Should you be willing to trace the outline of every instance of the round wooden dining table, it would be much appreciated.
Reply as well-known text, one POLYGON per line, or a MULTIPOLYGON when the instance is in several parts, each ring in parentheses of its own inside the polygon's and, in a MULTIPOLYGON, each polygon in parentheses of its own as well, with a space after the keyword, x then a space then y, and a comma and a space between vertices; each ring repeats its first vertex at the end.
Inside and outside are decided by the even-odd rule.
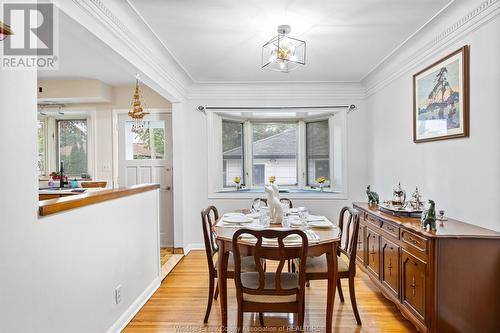
MULTIPOLYGON (((341 232, 339 227, 335 226, 329 229, 321 228, 308 228, 316 233, 319 239, 309 242, 308 247, 308 256, 311 257, 326 254, 328 266, 326 318, 326 332, 332 333, 332 322, 337 276, 337 249, 340 243, 341 237, 341 232)), ((243 226, 234 227, 218 226, 219 222, 217 220, 214 230, 219 251, 217 259, 217 267, 221 315, 222 322, 221 324, 223 332, 228 330, 227 301, 227 267, 229 255, 232 250, 232 238, 235 231, 243 226)), ((249 242, 245 243, 239 243, 240 249, 242 255, 253 255, 254 243, 249 242)), ((288 244, 285 246, 301 246, 301 244, 288 244)), ((270 226, 269 228, 285 229, 283 227, 270 226)))

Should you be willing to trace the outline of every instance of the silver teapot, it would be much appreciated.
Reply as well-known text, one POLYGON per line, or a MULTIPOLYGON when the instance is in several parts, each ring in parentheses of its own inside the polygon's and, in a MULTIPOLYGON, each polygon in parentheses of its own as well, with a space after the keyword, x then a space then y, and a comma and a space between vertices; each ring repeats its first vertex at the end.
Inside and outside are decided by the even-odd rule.
POLYGON ((392 205, 395 206, 404 207, 406 202, 406 193, 401 187, 400 181, 397 188, 393 190, 393 194, 392 205))

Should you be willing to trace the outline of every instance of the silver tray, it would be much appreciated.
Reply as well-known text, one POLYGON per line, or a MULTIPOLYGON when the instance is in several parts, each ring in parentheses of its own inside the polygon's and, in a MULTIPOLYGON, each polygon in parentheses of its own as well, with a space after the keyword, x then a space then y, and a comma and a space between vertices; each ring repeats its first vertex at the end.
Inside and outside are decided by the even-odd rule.
POLYGON ((407 217, 411 217, 420 218, 423 210, 421 209, 414 209, 411 205, 410 203, 406 203, 404 206, 394 206, 391 204, 378 204, 378 208, 381 212, 396 216, 407 217))

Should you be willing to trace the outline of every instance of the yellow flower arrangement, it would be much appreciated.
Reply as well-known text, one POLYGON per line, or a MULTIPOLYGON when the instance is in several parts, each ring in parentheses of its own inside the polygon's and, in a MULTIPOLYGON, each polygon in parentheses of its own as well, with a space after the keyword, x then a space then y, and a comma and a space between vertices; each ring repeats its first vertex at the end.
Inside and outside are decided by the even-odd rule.
POLYGON ((233 182, 236 184, 240 184, 241 180, 241 177, 239 176, 237 176, 233 178, 233 182))
POLYGON ((272 184, 274 184, 275 180, 276 182, 276 177, 274 176, 270 176, 269 178, 269 182, 272 184))
POLYGON ((316 182, 320 184, 324 184, 327 180, 326 178, 322 176, 323 177, 318 177, 316 180, 316 182))

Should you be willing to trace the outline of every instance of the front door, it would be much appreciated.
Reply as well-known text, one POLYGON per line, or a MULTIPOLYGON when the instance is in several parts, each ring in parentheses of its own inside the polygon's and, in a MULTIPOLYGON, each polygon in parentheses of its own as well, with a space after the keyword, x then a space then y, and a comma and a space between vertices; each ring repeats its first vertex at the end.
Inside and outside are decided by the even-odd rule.
POLYGON ((160 231, 160 243, 162 247, 173 247, 174 242, 172 180, 172 132, 171 113, 153 113, 144 118, 143 129, 139 131, 133 130, 134 121, 129 118, 127 114, 120 114, 118 118, 118 186, 123 187, 146 183, 160 183, 159 197, 160 231))

